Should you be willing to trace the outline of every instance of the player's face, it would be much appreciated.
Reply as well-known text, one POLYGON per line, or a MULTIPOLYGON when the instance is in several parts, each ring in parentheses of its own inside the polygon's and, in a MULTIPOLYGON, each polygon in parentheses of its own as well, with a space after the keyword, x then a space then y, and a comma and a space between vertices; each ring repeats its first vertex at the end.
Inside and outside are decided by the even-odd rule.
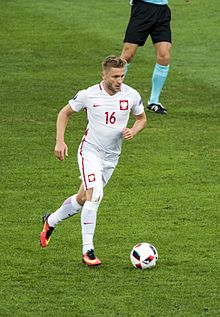
POLYGON ((123 83, 125 71, 125 67, 121 68, 111 68, 107 70, 103 71, 103 79, 105 88, 110 95, 114 95, 115 94, 121 90, 121 84, 123 83))

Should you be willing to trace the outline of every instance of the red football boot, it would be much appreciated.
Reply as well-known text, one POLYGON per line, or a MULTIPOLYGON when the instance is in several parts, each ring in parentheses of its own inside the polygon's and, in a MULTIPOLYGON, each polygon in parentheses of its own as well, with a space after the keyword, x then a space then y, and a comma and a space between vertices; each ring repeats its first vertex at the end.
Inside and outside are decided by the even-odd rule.
POLYGON ((54 227, 50 227, 47 221, 47 220, 50 215, 51 214, 47 214, 42 217, 42 218, 44 225, 43 230, 40 235, 40 244, 42 248, 45 248, 49 243, 51 236, 52 233, 54 229, 54 227))
POLYGON ((89 266, 97 266, 101 264, 101 261, 96 257, 93 249, 89 250, 83 255, 83 262, 87 264, 89 266))

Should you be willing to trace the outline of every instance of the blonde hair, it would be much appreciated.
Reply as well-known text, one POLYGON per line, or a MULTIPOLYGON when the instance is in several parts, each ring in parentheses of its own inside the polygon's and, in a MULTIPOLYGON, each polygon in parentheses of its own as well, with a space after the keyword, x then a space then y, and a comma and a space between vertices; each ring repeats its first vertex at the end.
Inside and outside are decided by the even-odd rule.
POLYGON ((121 68, 125 67, 126 63, 127 63, 126 60, 125 60, 120 57, 113 55, 109 55, 111 56, 107 56, 102 63, 102 69, 106 71, 107 70, 109 70, 111 68, 121 68))

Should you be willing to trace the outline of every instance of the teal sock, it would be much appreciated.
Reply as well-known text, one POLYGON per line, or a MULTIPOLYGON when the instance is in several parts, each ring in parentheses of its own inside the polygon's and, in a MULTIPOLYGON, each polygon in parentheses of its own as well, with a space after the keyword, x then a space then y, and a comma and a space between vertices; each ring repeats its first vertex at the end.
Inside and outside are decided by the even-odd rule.
POLYGON ((153 74, 152 79, 152 87, 151 94, 149 102, 150 104, 153 103, 159 103, 159 97, 164 84, 168 74, 169 70, 169 65, 167 66, 163 66, 159 64, 156 63, 153 74))

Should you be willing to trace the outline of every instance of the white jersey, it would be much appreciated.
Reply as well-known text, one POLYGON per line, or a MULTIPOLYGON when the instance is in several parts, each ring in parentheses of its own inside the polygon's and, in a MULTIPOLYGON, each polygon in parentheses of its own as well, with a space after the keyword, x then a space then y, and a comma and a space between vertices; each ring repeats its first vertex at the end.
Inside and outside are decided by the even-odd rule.
POLYGON ((129 118, 130 110, 135 115, 139 115, 143 113, 144 109, 140 95, 136 90, 122 83, 121 91, 111 96, 105 90, 102 82, 83 90, 79 91, 73 99, 69 100, 69 104, 73 111, 77 112, 83 109, 87 109, 88 123, 86 133, 83 141, 94 146, 97 149, 103 151, 107 154, 119 155, 121 151, 122 135, 122 131, 127 125, 129 118))

